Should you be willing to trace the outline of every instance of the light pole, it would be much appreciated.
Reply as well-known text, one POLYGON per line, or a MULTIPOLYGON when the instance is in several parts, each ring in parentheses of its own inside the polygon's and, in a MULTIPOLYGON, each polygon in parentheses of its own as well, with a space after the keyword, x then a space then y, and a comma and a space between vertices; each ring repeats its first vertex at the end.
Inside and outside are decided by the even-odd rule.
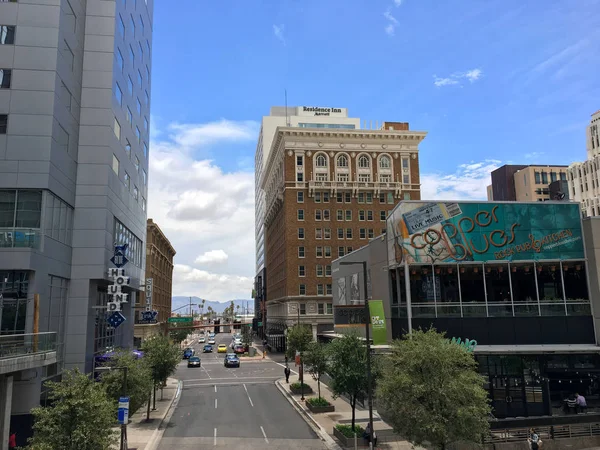
MULTIPOLYGON (((123 372, 123 378, 121 390, 121 396, 126 398, 127 394, 127 381, 128 367, 125 366, 121 367, 96 367, 95 370, 101 372, 101 371, 122 370, 123 372)), ((120 445, 120 450, 128 450, 127 437, 127 421, 123 421, 126 423, 121 424, 120 445)))
POLYGON ((368 275, 367 272, 367 261, 347 262, 341 261, 339 265, 362 265, 363 271, 364 301, 365 312, 366 316, 365 327, 366 347, 367 355, 367 379, 368 387, 367 391, 368 397, 369 425, 371 432, 371 436, 369 440, 369 445, 370 449, 373 449, 373 438, 374 433, 373 422, 373 408, 372 385, 371 354, 370 331, 370 324, 371 322, 370 317, 367 280, 368 275))

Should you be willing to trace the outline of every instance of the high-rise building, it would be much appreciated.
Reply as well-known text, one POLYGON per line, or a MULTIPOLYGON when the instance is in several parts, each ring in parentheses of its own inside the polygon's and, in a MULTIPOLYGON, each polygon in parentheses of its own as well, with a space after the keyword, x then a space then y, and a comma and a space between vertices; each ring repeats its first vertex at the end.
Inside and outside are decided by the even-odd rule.
POLYGON ((568 167, 569 175, 568 177, 570 198, 581 203, 582 213, 585 216, 600 216, 600 186, 599 182, 600 160, 600 110, 592 114, 590 123, 586 129, 586 145, 587 157, 586 161, 573 163, 568 167))
MULTIPOLYGON (((59 378, 63 369, 77 367, 89 373, 93 368, 96 354, 105 352, 107 348, 133 345, 133 306, 143 283, 144 275, 150 98, 152 19, 153 0, 124 1, 78 0, 45 1, 32 0, 25 2, 0 2, 0 211, 0 277, 4 299, 1 333, 31 333, 36 322, 40 331, 57 333, 57 363, 26 374, 15 372, 12 385, 12 424, 25 423, 32 407, 40 402, 41 387, 46 380, 59 378), (128 261, 124 268, 130 284, 122 289, 129 296, 121 311, 127 320, 115 329, 107 321, 108 288, 113 282, 108 273, 115 245, 128 244, 124 254, 128 261), (38 317, 34 317, 33 298, 39 297, 38 317)), ((19 437, 26 437, 27 429, 19 437)))
POLYGON ((488 201, 520 201, 525 202, 536 201, 563 200, 566 198, 556 198, 551 195, 551 183, 563 181, 567 180, 567 166, 555 165, 505 165, 491 172, 492 183, 487 189, 488 201))
POLYGON ((400 199, 420 199, 419 144, 426 136, 426 132, 410 131, 407 123, 384 122, 380 129, 337 129, 321 127, 277 127, 270 153, 264 165, 261 187, 265 191, 266 277, 267 340, 274 349, 284 349, 284 330, 299 321, 312 326, 314 336, 333 328, 331 261, 367 244, 369 240, 384 233, 387 215, 400 199))
POLYGON ((168 319, 171 318, 173 261, 176 252, 169 240, 155 222, 150 217, 147 221, 146 256, 145 270, 146 282, 146 289, 144 295, 138 297, 140 301, 136 305, 136 312, 134 332, 134 339, 137 347, 145 339, 159 334, 168 335, 168 319), (158 312, 155 323, 148 323, 143 314, 148 310, 158 312))
MULTIPOLYGON (((270 116, 263 116, 255 154, 255 231, 256 253, 255 300, 255 316, 260 323, 265 323, 263 319, 266 314, 263 301, 266 295, 266 284, 267 274, 265 268, 265 229, 264 225, 265 209, 265 194, 261 186, 264 174, 264 168, 270 152, 277 128, 287 126, 303 128, 313 128, 360 129, 360 119, 348 117, 347 108, 296 107, 276 106, 271 108, 270 116)), ((261 329, 261 336, 265 331, 261 329)))

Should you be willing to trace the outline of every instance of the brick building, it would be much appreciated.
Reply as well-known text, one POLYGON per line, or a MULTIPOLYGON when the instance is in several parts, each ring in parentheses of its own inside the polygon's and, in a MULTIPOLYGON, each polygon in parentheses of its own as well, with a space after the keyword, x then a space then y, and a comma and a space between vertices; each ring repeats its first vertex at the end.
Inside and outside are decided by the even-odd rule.
POLYGON ((168 319, 171 315, 173 259, 176 252, 168 239, 157 224, 151 219, 147 219, 146 264, 145 276, 152 279, 152 286, 151 309, 158 311, 158 322, 154 324, 140 324, 141 313, 146 307, 146 299, 144 294, 136 306, 136 316, 134 330, 134 338, 138 345, 143 339, 156 334, 166 334, 168 330, 168 319))
POLYGON ((408 123, 385 122, 379 130, 306 129, 278 127, 265 167, 261 187, 265 190, 266 264, 267 341, 275 349, 282 349, 285 341, 284 334, 286 328, 300 321, 311 325, 314 337, 333 328, 331 261, 367 244, 369 239, 384 233, 387 215, 401 199, 420 200, 419 143, 426 137, 426 132, 409 131, 408 123))

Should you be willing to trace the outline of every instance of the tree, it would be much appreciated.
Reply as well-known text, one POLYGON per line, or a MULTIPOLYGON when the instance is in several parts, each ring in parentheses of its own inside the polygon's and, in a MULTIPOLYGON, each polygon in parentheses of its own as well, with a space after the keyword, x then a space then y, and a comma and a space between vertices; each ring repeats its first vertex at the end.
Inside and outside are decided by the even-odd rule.
POLYGON ((144 359, 150 368, 155 391, 157 386, 163 386, 166 382, 167 378, 175 372, 181 359, 181 353, 178 346, 170 343, 168 338, 161 336, 156 336, 144 341, 142 348, 144 355, 144 359))
POLYGON ((189 328, 178 327, 176 326, 172 326, 169 331, 170 336, 176 344, 180 344, 182 341, 186 339, 189 333, 189 328))
POLYGON ((347 396, 349 400, 352 411, 352 420, 351 427, 354 432, 355 428, 355 410, 357 400, 363 400, 366 396, 368 389, 367 364, 367 356, 366 347, 362 339, 355 333, 349 333, 333 341, 328 345, 329 363, 328 372, 332 379, 330 387, 335 398, 339 396, 347 396))
POLYGON ((318 397, 321 398, 320 383, 321 376, 327 372, 329 363, 329 357, 327 351, 327 345, 320 342, 311 342, 303 356, 304 364, 306 364, 308 372, 318 384, 318 397))
POLYGON ((490 410, 488 395, 483 387, 484 379, 477 371, 477 364, 472 354, 433 329, 426 331, 419 330, 413 332, 412 336, 393 343, 391 354, 383 359, 383 368, 378 388, 378 398, 384 408, 390 415, 390 421, 395 431, 414 444, 421 444, 426 441, 443 450, 452 442, 461 441, 481 442, 481 438, 489 431, 488 417, 490 410))
MULTIPOLYGON (((107 364, 107 366, 117 368, 127 367, 127 382, 125 390, 126 394, 130 399, 130 417, 147 401, 148 395, 152 388, 152 375, 150 367, 145 357, 137 358, 129 352, 125 351, 120 351, 115 354, 107 364)), ((112 370, 102 373, 101 380, 109 396, 116 404, 122 395, 123 390, 124 370, 112 370)))
POLYGON ((249 348, 251 346, 252 342, 252 338, 251 329, 249 325, 242 325, 241 332, 242 343, 247 347, 249 348))
POLYGON ((113 428, 116 422, 116 407, 106 393, 102 385, 75 369, 74 371, 65 371, 61 382, 47 382, 46 386, 50 389, 49 398, 53 406, 33 408, 32 412, 34 419, 34 435, 29 440, 29 450, 51 450, 55 449, 74 450, 108 450, 114 446, 117 441, 117 435, 113 428))
MULTIPOLYGON (((313 338, 311 327, 306 325, 298 324, 288 329, 286 354, 290 359, 294 359, 297 351, 302 355, 307 349, 313 338)), ((303 364, 302 362, 300 373, 300 382, 303 382, 303 364)))

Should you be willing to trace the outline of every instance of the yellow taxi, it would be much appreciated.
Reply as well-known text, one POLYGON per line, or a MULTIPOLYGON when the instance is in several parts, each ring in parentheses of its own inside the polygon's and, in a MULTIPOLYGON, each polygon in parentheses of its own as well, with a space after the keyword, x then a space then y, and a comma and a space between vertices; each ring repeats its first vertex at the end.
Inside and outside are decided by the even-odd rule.
POLYGON ((227 351, 227 346, 224 344, 219 344, 218 347, 218 353, 226 353, 227 351))

